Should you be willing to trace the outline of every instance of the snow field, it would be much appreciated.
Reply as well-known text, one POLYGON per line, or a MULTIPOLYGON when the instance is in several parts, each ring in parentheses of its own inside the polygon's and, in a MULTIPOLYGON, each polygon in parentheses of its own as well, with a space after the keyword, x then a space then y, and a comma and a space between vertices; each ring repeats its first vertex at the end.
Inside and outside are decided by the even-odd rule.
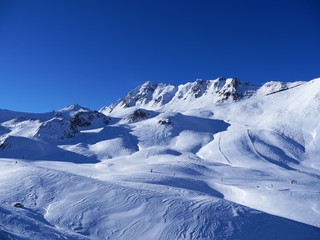
MULTIPOLYGON (((27 118, 12 119, 20 114, 1 109, 0 186, 0 239, 36 240, 49 239, 93 240, 104 239, 288 239, 320 239, 320 177, 318 156, 320 152, 319 123, 318 119, 320 108, 320 81, 316 80, 306 83, 287 84, 271 83, 259 89, 243 84, 239 86, 244 99, 234 102, 229 99, 218 104, 212 103, 225 97, 222 93, 232 86, 232 78, 216 81, 199 81, 177 87, 148 83, 130 93, 125 100, 129 107, 123 108, 122 102, 101 111, 110 111, 111 123, 103 124, 100 118, 88 127, 81 127, 73 137, 55 139, 45 136, 40 138, 36 136, 40 124, 53 118, 53 113, 34 115, 27 114, 27 118), (132 121, 128 118, 138 107, 149 110, 151 114, 145 118, 132 121), (25 208, 13 208, 15 202, 21 202, 25 208), (30 120, 31 115, 39 120, 30 120), (220 94, 212 99, 214 93, 220 94)), ((67 122, 78 112, 90 111, 75 104, 56 113, 67 122)), ((62 136, 70 130, 65 123, 57 135, 62 136)))

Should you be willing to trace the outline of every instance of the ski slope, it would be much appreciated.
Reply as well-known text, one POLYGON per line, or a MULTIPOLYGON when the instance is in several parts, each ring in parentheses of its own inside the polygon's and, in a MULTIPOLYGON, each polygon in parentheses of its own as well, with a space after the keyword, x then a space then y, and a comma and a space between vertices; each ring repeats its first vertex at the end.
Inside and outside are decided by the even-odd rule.
POLYGON ((320 239, 320 167, 318 159, 320 145, 318 116, 320 112, 320 80, 283 84, 271 82, 258 87, 228 79, 208 80, 177 86, 163 84, 147 83, 129 93, 127 97, 114 105, 101 109, 99 113, 75 104, 54 113, 40 114, 16 113, 0 109, 0 170, 0 239, 34 240, 53 239, 214 239, 320 239), (23 208, 14 207, 14 203, 23 203, 23 208))

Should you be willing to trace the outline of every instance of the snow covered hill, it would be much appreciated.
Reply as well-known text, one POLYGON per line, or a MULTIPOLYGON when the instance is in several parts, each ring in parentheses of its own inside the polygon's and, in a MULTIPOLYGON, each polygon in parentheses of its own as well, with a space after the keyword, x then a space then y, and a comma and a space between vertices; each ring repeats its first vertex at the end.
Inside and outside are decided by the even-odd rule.
POLYGON ((279 239, 320 239, 320 84, 320 79, 304 82, 285 83, 279 82, 269 82, 257 87, 233 78, 220 78, 215 80, 199 80, 179 86, 148 82, 128 93, 126 97, 109 106, 96 111, 77 105, 72 105, 61 110, 44 114, 21 113, 0 109, 0 216, 0 239, 78 239, 279 239), (21 203, 24 207, 14 207, 14 203, 21 203))

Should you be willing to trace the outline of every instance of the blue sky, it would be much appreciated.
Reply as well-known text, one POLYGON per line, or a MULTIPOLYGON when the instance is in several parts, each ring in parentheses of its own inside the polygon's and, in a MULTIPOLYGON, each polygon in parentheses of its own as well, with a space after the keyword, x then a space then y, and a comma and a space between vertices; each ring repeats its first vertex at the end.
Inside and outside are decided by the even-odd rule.
POLYGON ((234 77, 257 84, 269 81, 289 81, 310 80, 320 76, 320 2, 316 0, 238 1, 190 0, 145 0, 115 0, 111 1, 83 0, 49 0, 43 1, 25 0, 0 0, 0 81, 1 85, 0 108, 32 112, 43 112, 61 109, 66 106, 75 103, 94 109, 109 105, 124 96, 127 92, 146 81, 152 81, 179 84, 193 81, 198 78, 207 79, 214 79, 218 77, 234 77))

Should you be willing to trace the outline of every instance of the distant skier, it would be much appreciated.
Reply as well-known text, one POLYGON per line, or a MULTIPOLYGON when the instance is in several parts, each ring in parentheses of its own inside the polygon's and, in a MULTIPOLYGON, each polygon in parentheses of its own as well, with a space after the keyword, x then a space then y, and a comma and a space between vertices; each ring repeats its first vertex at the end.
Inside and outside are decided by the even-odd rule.
POLYGON ((151 169, 150 172, 153 172, 153 169, 151 169))

